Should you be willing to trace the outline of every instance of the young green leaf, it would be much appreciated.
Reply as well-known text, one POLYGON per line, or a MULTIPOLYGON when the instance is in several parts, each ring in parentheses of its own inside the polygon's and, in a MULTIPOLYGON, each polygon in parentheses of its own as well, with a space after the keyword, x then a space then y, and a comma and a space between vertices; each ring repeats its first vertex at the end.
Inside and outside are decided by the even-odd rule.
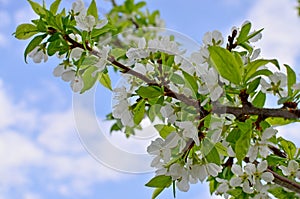
POLYGON ((153 193, 151 199, 156 199, 156 197, 166 188, 156 188, 153 193))
POLYGON ((110 90, 112 90, 111 81, 109 74, 103 72, 101 73, 100 73, 99 77, 99 81, 102 85, 110 90))
POLYGON ((40 45, 43 40, 47 35, 45 34, 43 35, 39 35, 33 38, 27 46, 24 52, 24 58, 26 64, 27 62, 27 55, 35 48, 40 45))
POLYGON ((184 71, 182 71, 184 77, 187 82, 187 86, 188 86, 192 89, 193 93, 198 93, 198 87, 196 79, 194 76, 192 76, 184 71))
POLYGON ((278 61, 275 59, 265 60, 267 59, 259 59, 248 63, 245 67, 245 74, 244 81, 247 82, 257 70, 260 67, 265 65, 269 63, 271 63, 277 67, 279 70, 280 68, 278 61))
POLYGON ((212 162, 217 164, 221 164, 219 163, 221 162, 219 153, 214 144, 207 138, 205 138, 204 140, 203 138, 201 150, 204 156, 206 157, 207 161, 212 162))
POLYGON ((138 124, 136 125, 140 124, 140 123, 144 117, 145 113, 145 100, 143 99, 139 101, 133 110, 133 115, 134 113, 133 119, 135 124, 138 124))
POLYGON ((158 124, 154 125, 154 126, 159 133, 162 138, 165 139, 166 139, 166 138, 171 132, 175 132, 176 131, 175 127, 167 125, 161 124, 158 124))
POLYGON ((35 25, 31 24, 22 24, 18 26, 15 33, 14 33, 16 38, 22 40, 28 39, 29 38, 34 35, 38 33, 37 27, 35 25))
POLYGON ((246 40, 247 42, 248 35, 250 31, 251 27, 251 23, 249 22, 245 24, 244 24, 241 29, 241 30, 237 39, 237 43, 240 44, 245 42, 246 40))
POLYGON ((61 0, 56 0, 51 4, 50 8, 50 12, 54 15, 55 15, 61 2, 61 0))
POLYGON ((237 85, 241 84, 241 73, 242 75, 241 67, 238 63, 234 55, 229 51, 228 50, 218 46, 210 46, 208 49, 210 53, 210 60, 213 65, 222 77, 237 85))
POLYGON ((34 2, 30 0, 27 1, 30 3, 30 4, 32 8, 35 13, 41 16, 41 15, 45 15, 46 14, 46 10, 38 3, 34 2))
POLYGON ((149 182, 145 184, 145 186, 152 187, 162 188, 169 187, 172 183, 172 178, 171 176, 159 175, 160 176, 156 176, 149 181, 149 182))
POLYGON ((127 51, 121 48, 115 48, 111 50, 111 54, 116 60, 121 57, 123 57, 126 53, 127 51))
POLYGON ((266 94, 260 91, 259 91, 252 102, 253 106, 260 108, 262 108, 264 106, 266 99, 266 94))
POLYGON ((236 156, 239 162, 240 162, 244 159, 248 152, 250 145, 251 138, 252 134, 252 132, 251 130, 243 132, 243 130, 242 129, 242 134, 236 142, 235 146, 235 150, 236 156))
POLYGON ((296 82, 296 75, 295 71, 289 66, 290 65, 284 64, 285 68, 286 66, 287 74, 288 94, 290 97, 292 94, 292 87, 296 82))
POLYGON ((146 86, 142 86, 137 89, 139 90, 136 90, 136 93, 140 96, 144 98, 154 98, 159 96, 163 94, 163 93, 160 87, 156 86, 152 86, 144 87, 146 86))
POLYGON ((293 159, 296 152, 297 148, 293 142, 283 139, 285 138, 280 137, 279 139, 278 137, 278 140, 280 143, 283 149, 287 154, 289 159, 293 159))
POLYGON ((95 19, 97 22, 98 18, 98 11, 97 7, 96 2, 97 1, 93 0, 92 1, 87 11, 87 15, 92 15, 95 19))
POLYGON ((98 78, 98 74, 93 75, 94 71, 98 70, 97 69, 97 67, 93 66, 91 66, 87 68, 82 75, 83 83, 84 81, 84 86, 80 93, 83 93, 93 87, 93 86, 97 80, 98 78))

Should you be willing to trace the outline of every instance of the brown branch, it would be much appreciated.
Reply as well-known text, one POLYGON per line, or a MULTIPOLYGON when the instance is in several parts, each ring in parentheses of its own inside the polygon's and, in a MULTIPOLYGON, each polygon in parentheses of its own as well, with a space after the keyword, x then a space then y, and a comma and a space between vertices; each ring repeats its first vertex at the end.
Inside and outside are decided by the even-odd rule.
POLYGON ((284 187, 299 194, 300 194, 300 184, 285 177, 278 174, 271 169, 269 168, 268 167, 267 171, 273 174, 274 178, 273 182, 278 185, 282 187, 284 187))
POLYGON ((214 113, 221 114, 227 113, 235 115, 237 117, 245 115, 260 115, 264 117, 264 118, 275 117, 279 117, 287 119, 298 119, 300 116, 300 111, 299 109, 293 110, 284 109, 280 108, 259 108, 251 106, 252 107, 247 106, 239 107, 223 106, 221 105, 215 104, 212 109, 213 114, 214 113))

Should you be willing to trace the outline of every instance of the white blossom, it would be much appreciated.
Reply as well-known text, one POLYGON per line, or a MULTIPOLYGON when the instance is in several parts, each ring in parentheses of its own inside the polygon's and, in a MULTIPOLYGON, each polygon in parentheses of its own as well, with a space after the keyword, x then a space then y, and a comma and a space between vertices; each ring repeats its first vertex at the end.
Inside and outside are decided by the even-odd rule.
POLYGON ((204 84, 199 87, 199 93, 204 94, 208 94, 209 92, 209 95, 212 101, 216 101, 222 96, 223 92, 224 92, 222 87, 219 84, 219 79, 217 71, 213 68, 210 68, 201 75, 202 80, 203 78, 204 84))
POLYGON ((276 72, 275 73, 269 76, 270 83, 269 83, 264 79, 263 78, 260 80, 261 90, 262 92, 267 93, 273 93, 274 95, 278 93, 278 94, 282 96, 282 97, 287 95, 287 91, 282 88, 286 87, 287 83, 287 78, 285 74, 284 73, 276 72))
POLYGON ((176 121, 177 117, 174 112, 174 110, 171 106, 170 104, 166 104, 166 105, 162 107, 160 111, 163 117, 167 119, 168 122, 173 124, 176 121))
POLYGON ((183 131, 182 132, 184 137, 191 138, 194 140, 196 145, 199 146, 200 144, 199 138, 198 135, 198 131, 194 124, 190 121, 184 121, 182 122, 176 122, 176 126, 177 124, 179 128, 180 127, 183 131))
POLYGON ((76 73, 71 67, 65 68, 66 67, 62 64, 59 64, 53 71, 53 75, 57 77, 61 77, 63 81, 70 82, 70 85, 73 91, 73 92, 77 92, 81 91, 84 86, 84 83, 80 75, 76 75, 76 73))
POLYGON ((279 167, 282 171, 283 175, 290 177, 298 177, 296 178, 300 179, 300 173, 299 164, 298 162, 294 160, 290 160, 287 167, 285 166, 280 165, 279 167))
POLYGON ((130 47, 126 53, 126 57, 127 56, 129 60, 132 60, 144 58, 149 56, 149 53, 147 49, 146 48, 146 39, 144 38, 137 38, 135 42, 137 44, 137 48, 132 47, 131 49, 130 47))
POLYGON ((261 137, 259 141, 258 139, 250 148, 247 155, 249 158, 250 162, 252 162, 256 159, 257 159, 259 153, 262 156, 260 157, 266 158, 269 152, 269 148, 268 145, 272 145, 273 144, 269 141, 267 141, 277 133, 277 130, 272 128, 273 127, 269 127, 263 132, 261 137))
POLYGON ((164 36, 161 38, 157 38, 153 39, 148 42, 148 49, 152 52, 162 51, 167 53, 175 55, 182 54, 182 53, 179 49, 179 48, 178 44, 174 41, 171 41, 169 36, 164 36))
POLYGON ((186 192, 188 191, 190 187, 189 182, 189 173, 187 169, 178 163, 177 163, 170 165, 169 172, 166 174, 172 177, 172 180, 177 180, 176 183, 177 188, 182 191, 186 192))
POLYGON ((236 177, 231 178, 229 183, 232 187, 236 187, 238 186, 242 187, 243 191, 246 193, 253 193, 253 189, 251 189, 248 178, 249 178, 249 175, 245 172, 243 170, 240 165, 234 164, 231 169, 231 170, 236 177))
POLYGON ((133 119, 133 115, 131 111, 129 110, 130 104, 127 98, 121 98, 121 96, 127 96, 127 92, 125 87, 119 87, 121 88, 116 88, 113 90, 116 95, 115 100, 117 100, 117 102, 113 107, 112 114, 114 118, 122 119, 121 120, 121 121, 124 126, 128 126, 133 127, 134 125, 133 119))
POLYGON ((206 35, 204 35, 202 40, 204 44, 204 45, 208 46, 217 45, 222 45, 223 43, 223 38, 222 33, 216 30, 212 31, 214 32, 208 32, 204 34, 206 35))
POLYGON ((97 70, 93 72, 92 76, 93 75, 94 77, 96 73, 101 72, 104 70, 108 62, 108 54, 110 50, 110 47, 108 46, 104 46, 98 50, 98 57, 99 57, 98 61, 95 65, 97 68, 97 70))
POLYGON ((48 55, 44 52, 43 48, 42 50, 39 46, 35 48, 27 55, 36 63, 41 63, 41 62, 43 59, 45 63, 48 59, 48 55))
POLYGON ((87 15, 87 11, 82 0, 78 0, 72 4, 72 9, 76 15, 75 16, 76 25, 82 30, 89 31, 89 32, 92 31, 93 28, 97 28, 100 29, 105 26, 108 22, 107 19, 99 20, 95 18, 95 17, 91 15, 87 15))
POLYGON ((78 13, 79 13, 85 10, 85 8, 83 0, 77 0, 77 1, 72 3, 72 9, 76 15, 77 12, 78 13))
POLYGON ((228 180, 222 179, 217 177, 216 180, 216 181, 220 183, 220 184, 216 190, 216 194, 223 194, 225 199, 229 198, 229 194, 227 194, 227 190, 228 191, 230 187, 229 182, 228 180))
POLYGON ((207 163, 203 164, 200 164, 192 165, 191 168, 191 176, 192 174, 193 178, 198 179, 202 182, 209 176, 217 177, 218 173, 222 171, 222 167, 214 163, 207 163))

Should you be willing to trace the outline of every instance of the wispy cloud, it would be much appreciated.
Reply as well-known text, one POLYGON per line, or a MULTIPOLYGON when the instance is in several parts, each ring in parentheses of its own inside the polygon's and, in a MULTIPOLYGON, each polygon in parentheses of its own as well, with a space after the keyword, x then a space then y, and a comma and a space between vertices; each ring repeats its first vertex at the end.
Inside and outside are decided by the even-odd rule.
POLYGON ((4 194, 0 196, 5 198, 5 194, 10 192, 13 188, 14 192, 21 194, 23 198, 39 198, 39 193, 30 192, 30 187, 37 182, 32 179, 46 179, 47 181, 44 191, 51 191, 57 194, 67 195, 78 194, 89 194, 92 186, 96 183, 122 179, 126 176, 104 166, 95 161, 83 148, 78 138, 76 131, 71 108, 65 111, 47 112, 41 112, 36 108, 30 108, 23 100, 16 100, 12 94, 7 92, 5 84, 0 80, 0 158, 1 165, 0 170, 0 193, 4 194))
POLYGON ((256 1, 253 7, 249 10, 248 19, 251 20, 256 28, 264 28, 263 35, 262 39, 257 45, 262 47, 262 56, 269 58, 278 58, 282 64, 286 63, 295 66, 296 62, 296 58, 300 55, 300 41, 299 37, 300 33, 300 21, 295 8, 296 4, 296 1, 290 0, 278 0, 275 2, 273 1, 264 0, 260 1, 256 1))

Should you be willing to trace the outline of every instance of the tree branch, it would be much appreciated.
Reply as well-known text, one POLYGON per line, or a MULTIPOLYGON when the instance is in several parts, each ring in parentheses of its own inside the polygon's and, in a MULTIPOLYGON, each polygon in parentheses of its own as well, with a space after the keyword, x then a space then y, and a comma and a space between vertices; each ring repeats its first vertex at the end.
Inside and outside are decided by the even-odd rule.
POLYGON ((273 174, 274 178, 273 182, 278 185, 286 188, 299 194, 300 194, 300 184, 287 178, 280 175, 273 171, 272 169, 268 168, 267 171, 273 174))

